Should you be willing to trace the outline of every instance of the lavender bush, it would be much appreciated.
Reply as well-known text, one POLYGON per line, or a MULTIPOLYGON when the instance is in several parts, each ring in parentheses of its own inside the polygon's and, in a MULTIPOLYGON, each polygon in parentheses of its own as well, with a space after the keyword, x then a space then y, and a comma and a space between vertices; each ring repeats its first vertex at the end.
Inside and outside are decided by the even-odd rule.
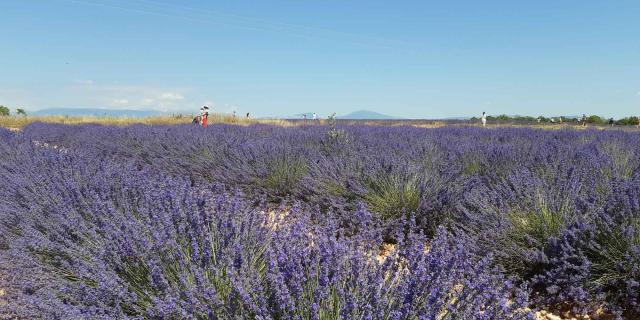
MULTIPOLYGON (((30 190, 41 197, 60 199, 54 204, 83 216, 110 216, 94 206, 108 199, 118 216, 108 221, 126 220, 134 230, 111 227, 129 237, 153 234, 146 225, 167 229, 167 225, 137 222, 146 212, 174 217, 175 210, 204 211, 225 221, 262 221, 261 213, 285 208, 289 212, 287 228, 251 230, 246 239, 232 245, 251 252, 241 254, 232 250, 223 255, 230 259, 239 255, 260 264, 261 273, 243 273, 224 263, 222 270, 234 270, 250 283, 237 288, 241 280, 216 280, 224 298, 195 298, 206 309, 217 299, 216 310, 240 310, 206 317, 300 317, 321 314, 323 318, 356 316, 369 307, 371 318, 379 318, 382 311, 358 302, 338 299, 375 295, 352 282, 369 273, 387 276, 436 264, 427 262, 435 246, 422 258, 412 248, 428 242, 438 244, 449 254, 440 258, 462 269, 456 276, 493 273, 501 284, 488 286, 502 297, 518 292, 512 287, 527 286, 534 307, 591 312, 599 308, 626 318, 638 317, 638 221, 640 134, 633 132, 613 131, 455 128, 424 129, 409 127, 315 125, 285 128, 270 126, 133 126, 124 128, 90 125, 73 127, 38 123, 27 126, 20 134, 2 133, 0 160, 7 199, 3 204, 14 206, 3 212, 3 228, 12 228, 26 211, 37 217, 52 201, 36 200, 10 190, 30 190), (372 267, 367 256, 384 241, 397 245, 394 255, 386 259, 392 267, 372 267), (169 195, 171 207, 152 197, 185 189, 184 193, 169 195), (256 257, 251 243, 270 238, 256 257), (461 260, 471 261, 482 270, 470 270, 461 260), (210 209, 214 199, 223 199, 218 211, 210 209), (333 272, 329 282, 321 282, 324 272, 333 272), (25 182, 25 187, 13 187, 14 180, 25 182), (313 289, 301 286, 312 279, 313 289), (41 203, 40 209, 29 209, 34 203, 41 203), (299 259, 281 261, 279 256, 299 259)), ((144 317, 159 297, 187 306, 183 293, 170 295, 142 283, 132 287, 136 298, 122 314, 144 317)), ((158 266, 187 263, 185 262, 148 261, 145 268, 125 259, 110 268, 108 279, 126 278, 129 272, 134 280, 146 272, 170 273, 158 266)), ((388 317, 413 317, 427 311, 418 302, 403 306, 396 300, 389 300, 388 317)), ((449 294, 461 287, 445 275, 418 292, 431 294, 441 283, 449 294)), ((166 289, 198 283, 183 268, 172 272, 188 278, 166 281, 166 289)), ((44 226, 38 217, 28 224, 37 231, 54 229, 63 235, 76 227, 44 226)), ((23 262, 24 269, 40 268, 50 257, 37 254, 23 262)), ((178 229, 166 249, 185 245, 193 239, 181 239, 186 231, 178 229)), ((385 288, 375 294, 396 299, 410 289, 385 288)), ((90 222, 97 239, 104 239, 106 222, 90 222)), ((7 249, 27 238, 24 234, 1 238, 7 249)), ((488 310, 500 304, 493 299, 472 304, 488 310)), ((192 232, 200 249, 203 235, 213 231, 198 229, 192 232)), ((105 262, 105 256, 91 252, 80 255, 105 262)), ((154 257, 170 257, 176 252, 152 251, 154 257)), ((114 257, 122 256, 121 244, 108 252, 114 257)), ((76 252, 66 254, 67 261, 81 260, 76 252)), ((82 240, 75 252, 89 250, 82 240)), ((137 239, 145 247, 157 241, 137 239)), ((137 257, 148 251, 129 249, 137 257)), ((198 266, 199 272, 220 266, 198 266)), ((52 274, 43 269, 39 274, 47 278, 52 274)), ((51 289, 51 296, 57 296, 60 289, 51 289)), ((108 245, 98 245, 103 255, 108 245)), ((196 219, 185 213, 181 219, 196 219)), ((197 315, 191 308, 184 314, 197 315)), ((85 277, 93 284, 97 277, 85 277)))
POLYGON ((0 143, 12 161, 3 161, 0 176, 5 182, 0 187, 0 229, 2 236, 0 263, 0 287, 6 291, 6 302, 0 312, 5 317, 60 319, 150 318, 165 319, 231 319, 244 318, 267 319, 400 319, 411 318, 440 319, 523 319, 528 316, 526 294, 506 278, 494 272, 489 259, 478 259, 468 249, 468 238, 453 237, 443 228, 432 241, 412 230, 416 229, 411 219, 399 232, 401 241, 382 261, 378 254, 382 236, 368 212, 363 208, 353 213, 354 223, 362 231, 347 237, 346 231, 330 216, 324 216, 302 204, 267 212, 264 206, 257 207, 217 185, 205 184, 194 186, 188 178, 172 177, 139 167, 135 161, 125 163, 87 157, 87 153, 39 146, 21 138, 10 138, 0 143))

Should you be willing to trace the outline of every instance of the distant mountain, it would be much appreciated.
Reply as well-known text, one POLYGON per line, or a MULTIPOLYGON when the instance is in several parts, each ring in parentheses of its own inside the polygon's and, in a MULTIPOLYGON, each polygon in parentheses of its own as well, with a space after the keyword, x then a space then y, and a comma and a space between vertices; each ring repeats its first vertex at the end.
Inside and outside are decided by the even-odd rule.
POLYGON ((463 116, 459 116, 461 117, 450 117, 439 119, 437 120, 468 120, 472 118, 467 116, 465 116, 467 117, 463 116))
POLYGON ((50 116, 54 115, 69 116, 98 116, 121 117, 144 117, 165 115, 165 113, 157 110, 141 110, 119 109, 89 108, 50 108, 46 109, 43 109, 30 113, 38 116, 50 116))
POLYGON ((336 117, 339 119, 364 120, 389 120, 398 119, 398 118, 391 116, 371 111, 365 110, 360 110, 348 114, 346 115, 336 117))

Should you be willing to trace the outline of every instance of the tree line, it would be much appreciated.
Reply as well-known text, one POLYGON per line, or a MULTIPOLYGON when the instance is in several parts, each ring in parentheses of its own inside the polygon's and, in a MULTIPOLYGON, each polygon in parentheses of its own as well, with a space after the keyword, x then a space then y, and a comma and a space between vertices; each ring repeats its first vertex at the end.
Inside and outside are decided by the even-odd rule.
MULTIPOLYGON (((11 110, 7 107, 3 105, 0 105, 0 116, 10 116, 11 114, 11 110)), ((24 108, 16 108, 16 115, 19 115, 26 116, 27 114, 24 108)))
MULTIPOLYGON (((487 121, 503 121, 526 122, 554 123, 579 122, 583 121, 582 117, 565 117, 567 116, 552 117, 538 116, 540 117, 526 116, 510 116, 502 114, 504 115, 492 116, 487 116, 487 121)), ((584 120, 585 122, 591 124, 610 124, 612 123, 616 125, 638 125, 640 118, 637 116, 630 116, 618 119, 608 118, 609 119, 596 115, 589 115, 584 120)), ((470 120, 477 120, 480 118, 474 117, 470 120)))
MULTIPOLYGON (((510 116, 502 114, 504 115, 492 116, 488 116, 487 121, 503 121, 526 122, 554 123, 579 122, 584 120, 580 117, 567 117, 563 116, 557 117, 549 117, 541 116, 537 117, 527 116, 510 116)), ((591 115, 586 117, 585 122, 591 124, 605 124, 626 125, 638 125, 640 120, 638 116, 630 116, 618 119, 609 118, 609 119, 604 118, 597 115, 591 115)), ((11 110, 7 107, 3 105, 0 105, 0 116, 11 116, 11 110)), ((26 110, 22 108, 16 108, 15 113, 17 115, 26 116, 27 114, 26 110)), ((474 117, 469 120, 478 121, 478 117, 474 117)))

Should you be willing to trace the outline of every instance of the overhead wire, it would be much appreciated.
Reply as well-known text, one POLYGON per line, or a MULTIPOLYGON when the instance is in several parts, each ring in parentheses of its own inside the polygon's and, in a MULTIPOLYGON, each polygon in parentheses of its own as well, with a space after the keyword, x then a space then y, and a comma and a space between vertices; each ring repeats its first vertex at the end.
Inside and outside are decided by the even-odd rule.
POLYGON ((150 5, 154 5, 179 9, 183 9, 200 13, 205 13, 222 17, 227 17, 235 19, 239 19, 264 25, 274 28, 290 28, 300 30, 312 31, 330 34, 346 36, 380 42, 385 42, 391 44, 406 45, 410 45, 412 44, 404 41, 394 40, 386 38, 366 35, 326 28, 281 22, 275 22, 243 16, 235 14, 217 12, 207 9, 194 8, 188 6, 172 4, 160 1, 142 0, 128 0, 131 2, 145 3, 150 5))
POLYGON ((218 26, 263 32, 269 32, 313 40, 346 41, 356 45, 380 47, 397 49, 401 48, 412 50, 418 49, 414 43, 370 36, 324 28, 306 26, 280 22, 275 22, 243 16, 235 14, 221 13, 210 10, 147 0, 129 0, 121 2, 117 0, 103 1, 79 0, 57 0, 65 2, 113 9, 184 20, 196 23, 211 24, 218 26), (335 39, 336 36, 344 39, 335 39))

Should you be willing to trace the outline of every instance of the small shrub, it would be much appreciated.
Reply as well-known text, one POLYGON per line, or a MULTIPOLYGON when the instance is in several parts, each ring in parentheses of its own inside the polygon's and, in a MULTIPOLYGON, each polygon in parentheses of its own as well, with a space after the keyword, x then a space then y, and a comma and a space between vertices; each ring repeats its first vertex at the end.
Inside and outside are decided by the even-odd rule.
POLYGON ((601 147, 603 151, 609 158, 611 162, 611 166, 613 170, 619 177, 630 178, 638 167, 638 158, 635 153, 634 150, 618 141, 612 141, 601 144, 601 147))
POLYGON ((382 174, 375 177, 368 178, 366 184, 369 190, 364 197, 365 202, 368 204, 368 208, 372 211, 379 214, 383 219, 391 219, 400 217, 404 213, 408 214, 417 211, 420 205, 421 193, 417 179, 396 174, 382 174))
POLYGON ((511 238, 521 243, 538 244, 543 245, 549 237, 554 237, 558 235, 566 223, 564 213, 551 211, 546 208, 542 208, 539 212, 514 212, 507 215, 511 224, 511 238))
POLYGON ((510 226, 507 231, 503 249, 505 254, 498 260, 508 273, 517 274, 524 276, 529 276, 534 272, 539 262, 536 255, 543 253, 549 239, 553 237, 557 237, 562 231, 566 223, 564 214, 544 208, 536 212, 518 211, 512 212, 507 215, 510 226))
POLYGON ((2 105, 0 105, 0 116, 9 116, 10 114, 10 109, 2 105))
MULTIPOLYGON (((590 246, 587 252, 591 265, 590 275, 587 286, 590 290, 596 290, 599 288, 628 288, 632 290, 640 290, 640 247, 640 218, 635 217, 627 220, 625 224, 611 226, 601 225, 597 228, 600 232, 595 238, 594 245, 590 246)), ((624 301, 628 302, 640 303, 640 294, 635 296, 635 301, 624 301)), ((640 313, 640 304, 636 308, 640 313)))
POLYGON ((564 230, 560 236, 550 241, 548 251, 549 259, 544 271, 533 277, 529 283, 534 291, 533 300, 536 305, 562 309, 569 307, 574 314, 590 314, 602 309, 609 314, 618 315, 617 319, 637 319, 640 315, 640 220, 636 218, 625 226, 612 221, 608 215, 604 214, 604 220, 594 224, 590 224, 581 221, 564 230))
POLYGON ((349 143, 349 138, 347 132, 344 130, 337 128, 337 122, 335 112, 328 119, 329 130, 327 133, 326 139, 323 141, 324 151, 329 154, 337 153, 340 152, 343 147, 349 143))
POLYGON ((301 180, 308 172, 308 165, 304 160, 297 157, 292 157, 282 156, 272 161, 268 168, 268 172, 262 183, 265 187, 276 195, 283 196, 291 194, 301 180))

